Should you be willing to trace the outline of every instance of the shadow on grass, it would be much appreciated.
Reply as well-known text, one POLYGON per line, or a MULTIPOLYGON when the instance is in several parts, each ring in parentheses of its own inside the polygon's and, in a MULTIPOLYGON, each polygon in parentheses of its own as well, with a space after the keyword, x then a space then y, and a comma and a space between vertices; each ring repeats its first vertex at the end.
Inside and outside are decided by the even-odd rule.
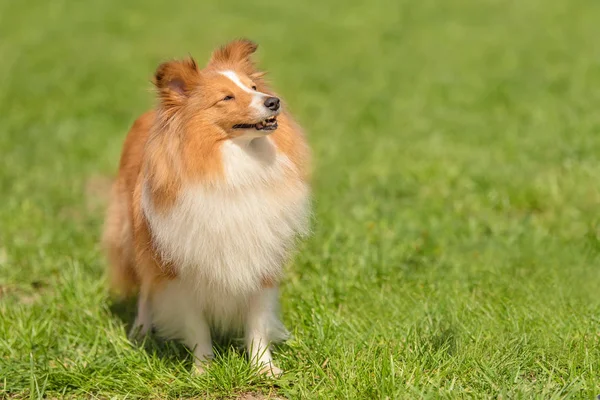
POLYGON ((460 333, 456 326, 450 321, 440 318, 433 317, 428 319, 428 322, 421 324, 413 329, 410 335, 409 343, 413 343, 415 354, 418 354, 423 363, 433 369, 443 360, 449 359, 456 354, 460 341, 460 333))
MULTIPOLYGON (((134 345, 144 350, 149 354, 155 355, 167 361, 179 363, 191 368, 194 361, 193 351, 177 340, 164 339, 159 336, 154 329, 146 336, 133 341, 134 345)), ((120 319, 125 326, 125 331, 130 332, 133 326, 137 311, 137 298, 129 298, 131 299, 115 300, 110 306, 110 310, 113 315, 120 319)), ((241 356, 245 356, 241 340, 223 336, 213 332, 213 347, 216 356, 221 355, 233 350, 241 356)))

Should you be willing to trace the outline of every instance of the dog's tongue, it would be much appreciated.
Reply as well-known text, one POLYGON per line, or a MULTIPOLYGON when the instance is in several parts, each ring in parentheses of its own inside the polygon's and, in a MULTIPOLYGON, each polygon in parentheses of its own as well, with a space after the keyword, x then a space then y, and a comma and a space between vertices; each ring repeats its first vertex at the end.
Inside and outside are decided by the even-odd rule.
POLYGON ((258 130, 260 130, 264 128, 265 126, 263 122, 260 122, 256 124, 255 127, 258 130))

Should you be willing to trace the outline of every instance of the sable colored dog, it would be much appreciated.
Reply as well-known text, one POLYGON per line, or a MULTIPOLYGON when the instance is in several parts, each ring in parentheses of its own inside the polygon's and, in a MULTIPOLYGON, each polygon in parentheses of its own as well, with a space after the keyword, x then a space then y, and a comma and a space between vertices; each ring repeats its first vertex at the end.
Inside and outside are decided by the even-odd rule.
POLYGON ((258 71, 250 58, 258 46, 248 40, 236 40, 215 51, 205 69, 199 69, 195 59, 167 62, 159 65, 154 77, 158 100, 156 107, 136 120, 126 138, 106 220, 103 239, 110 263, 109 274, 113 289, 125 294, 138 293, 138 309, 133 333, 145 334, 153 325, 163 337, 181 339, 194 353, 198 370, 213 356, 211 333, 243 334, 251 361, 266 373, 276 375, 282 372, 272 364, 270 343, 284 339, 287 333, 278 317, 278 283, 297 236, 307 232, 309 219, 308 148, 301 130, 263 79, 264 72, 258 71))

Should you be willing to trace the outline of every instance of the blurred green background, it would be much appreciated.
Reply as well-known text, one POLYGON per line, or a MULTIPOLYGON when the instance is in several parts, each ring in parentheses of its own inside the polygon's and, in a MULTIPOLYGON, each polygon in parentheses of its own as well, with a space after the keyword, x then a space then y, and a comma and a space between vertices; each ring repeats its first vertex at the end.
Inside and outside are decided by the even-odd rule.
POLYGON ((0 395, 6 398, 357 398, 591 398, 600 393, 600 232, 600 2, 593 0, 414 0, 267 2, 127 1, 2 1, 0 9, 0 395), (124 136, 135 118, 154 104, 149 81, 158 62, 191 54, 203 64, 213 48, 241 35, 260 43, 257 59, 306 131, 314 152, 315 233, 302 245, 282 287, 283 317, 295 338, 278 348, 274 358, 288 373, 277 383, 255 375, 235 345, 218 344, 219 359, 203 377, 190 376, 191 358, 181 346, 151 338, 143 346, 132 346, 125 337, 126 321, 106 290, 98 241, 110 177, 114 176, 124 136))

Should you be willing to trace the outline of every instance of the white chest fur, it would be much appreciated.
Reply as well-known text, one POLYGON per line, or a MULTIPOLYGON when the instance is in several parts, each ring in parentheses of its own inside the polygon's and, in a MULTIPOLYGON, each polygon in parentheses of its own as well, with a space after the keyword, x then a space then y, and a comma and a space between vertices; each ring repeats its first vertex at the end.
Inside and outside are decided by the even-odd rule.
POLYGON ((252 141, 238 142, 227 141, 222 147, 226 182, 216 187, 206 187, 200 184, 183 186, 175 206, 163 213, 154 212, 149 192, 144 188, 142 204, 145 215, 149 222, 154 242, 165 259, 173 262, 182 279, 196 286, 198 290, 242 295, 259 289, 262 281, 278 275, 297 234, 307 233, 309 206, 309 193, 307 185, 299 179, 289 179, 291 173, 296 176, 294 166, 286 156, 277 152, 270 139, 263 137, 252 141))

